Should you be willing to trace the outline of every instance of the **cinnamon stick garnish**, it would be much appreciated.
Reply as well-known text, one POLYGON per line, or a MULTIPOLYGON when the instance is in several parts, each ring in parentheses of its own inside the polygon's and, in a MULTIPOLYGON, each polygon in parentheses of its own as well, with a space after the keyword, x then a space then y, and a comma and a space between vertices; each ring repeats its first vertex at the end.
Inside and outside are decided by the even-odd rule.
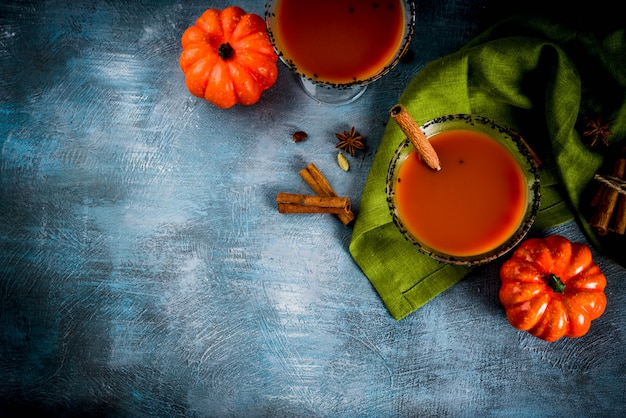
MULTIPOLYGON (((332 188, 327 180, 313 163, 311 163, 299 172, 300 175, 303 179, 318 196, 331 197, 338 197, 337 193, 332 188)), ((335 214, 344 225, 347 225, 355 219, 354 213, 350 210, 349 211, 335 214)))
POLYGON ((441 170, 441 167, 439 159, 432 145, 419 126, 411 116, 405 107, 401 104, 395 104, 390 110, 390 114, 415 148, 421 159, 428 167, 437 171, 441 170))
MULTIPOLYGON (((602 195, 602 197, 595 211, 590 220, 590 224, 597 232, 601 236, 607 235, 609 231, 609 225, 616 207, 620 193, 618 190, 602 185, 605 189, 602 195)), ((612 176, 622 179, 626 171, 626 158, 619 158, 614 165, 612 176)))
POLYGON ((316 196, 302 194, 286 193, 278 193, 276 197, 279 212, 287 214, 296 213, 330 213, 334 214, 347 213, 350 209, 350 200, 348 197, 316 196))

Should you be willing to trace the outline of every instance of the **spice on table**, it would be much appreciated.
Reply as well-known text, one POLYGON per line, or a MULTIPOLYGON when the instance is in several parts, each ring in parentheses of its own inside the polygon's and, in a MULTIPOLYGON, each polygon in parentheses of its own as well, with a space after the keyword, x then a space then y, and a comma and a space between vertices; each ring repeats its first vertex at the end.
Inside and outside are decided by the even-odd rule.
POLYGON ((607 178, 600 176, 594 177, 601 183, 597 193, 592 202, 595 210, 589 221, 591 227, 595 229, 599 236, 606 236, 611 230, 623 236, 626 231, 626 199, 625 192, 620 192, 620 188, 612 185, 626 178, 626 157, 621 157, 616 160, 613 168, 612 177, 607 178), (610 178, 616 178, 611 184, 610 178))
POLYGON ((297 143, 301 142, 307 139, 308 135, 306 132, 302 131, 295 131, 293 135, 293 141, 297 143))
POLYGON ((342 133, 336 133, 335 135, 340 142, 335 147, 345 151, 353 157, 357 149, 365 150, 365 146, 363 142, 364 137, 358 134, 355 127, 352 127, 349 132, 345 131, 342 133))
POLYGON ((619 202, 618 204, 617 211, 615 219, 614 232, 620 235, 626 235, 626 194, 622 193, 618 198, 619 202))
POLYGON ((344 171, 348 171, 350 166, 349 167, 349 163, 347 159, 343 153, 339 152, 337 156, 337 159, 339 167, 344 171))
POLYGON ((617 207, 617 211, 614 219, 614 223, 612 231, 620 235, 626 235, 626 172, 622 179, 618 179, 613 177, 608 178, 612 185, 610 186, 616 190, 620 193, 618 199, 617 207))
POLYGON ((609 146, 608 137, 613 133, 608 129, 613 121, 603 122, 601 117, 599 115, 594 119, 584 115, 584 120, 587 130, 583 132, 583 136, 590 139, 590 147, 593 147, 599 139, 605 146, 609 146))
MULTIPOLYGON (((334 197, 338 196, 327 180, 313 163, 311 163, 299 172, 300 175, 303 179, 317 195, 321 196, 334 197)), ((337 214, 337 216, 344 225, 350 224, 355 218, 355 214, 350 210, 349 212, 337 214)))
POLYGON ((435 150, 426 136, 404 106, 400 104, 395 104, 390 110, 390 115, 398 124, 401 129, 415 148, 423 162, 430 168, 437 171, 441 170, 440 162, 435 150))
POLYGON ((350 200, 348 197, 328 196, 314 196, 302 194, 286 193, 278 193, 276 199, 278 206, 279 213, 289 214, 294 213, 330 213, 335 214, 346 213, 350 211, 350 200))

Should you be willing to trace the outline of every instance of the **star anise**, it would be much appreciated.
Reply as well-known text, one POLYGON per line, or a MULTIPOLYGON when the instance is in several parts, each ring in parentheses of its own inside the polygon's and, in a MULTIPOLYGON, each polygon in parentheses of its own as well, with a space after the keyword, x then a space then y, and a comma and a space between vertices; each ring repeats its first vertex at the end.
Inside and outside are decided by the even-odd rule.
POLYGON ((342 133, 335 133, 336 136, 339 141, 335 148, 342 149, 347 152, 352 156, 354 156, 356 149, 365 149, 363 142, 364 137, 357 133, 355 127, 352 127, 350 131, 345 131, 342 133))
POLYGON ((613 121, 603 122, 601 117, 598 115, 595 119, 585 116, 584 117, 585 126, 589 129, 583 132, 583 136, 590 139, 590 146, 593 147, 599 139, 605 146, 609 146, 608 137, 613 133, 608 129, 613 121))

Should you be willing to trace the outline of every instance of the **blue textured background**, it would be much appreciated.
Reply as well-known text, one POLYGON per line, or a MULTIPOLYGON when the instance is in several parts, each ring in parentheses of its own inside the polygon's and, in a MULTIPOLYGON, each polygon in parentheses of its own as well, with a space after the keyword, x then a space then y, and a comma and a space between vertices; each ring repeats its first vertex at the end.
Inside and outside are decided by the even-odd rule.
MULTIPOLYGON (((0 14, 0 416, 9 416, 12 408, 55 416, 258 416, 624 416, 626 382, 626 273, 596 253, 608 280, 608 309, 584 338, 549 344, 511 328, 498 301, 498 262, 482 268, 402 321, 393 320, 346 250, 352 230, 328 215, 278 215, 274 200, 277 192, 310 192, 297 172, 313 161, 340 194, 350 196, 357 213, 360 193, 392 106, 413 76, 429 61, 453 52, 504 13, 496 1, 474 0, 418 1, 418 19, 412 59, 378 82, 355 104, 341 107, 320 106, 303 94, 292 75, 281 65, 278 83, 254 106, 219 110, 188 94, 178 63, 180 34, 208 7, 225 8, 227 1, 3 1, 0 14), (347 174, 337 167, 334 133, 355 126, 366 138, 368 151, 357 156, 347 174), (290 137, 295 130, 307 131, 309 139, 296 145, 290 137)), ((555 230, 573 240, 585 240, 574 223, 555 230)), ((249 12, 263 14, 263 1, 236 2, 249 12)))

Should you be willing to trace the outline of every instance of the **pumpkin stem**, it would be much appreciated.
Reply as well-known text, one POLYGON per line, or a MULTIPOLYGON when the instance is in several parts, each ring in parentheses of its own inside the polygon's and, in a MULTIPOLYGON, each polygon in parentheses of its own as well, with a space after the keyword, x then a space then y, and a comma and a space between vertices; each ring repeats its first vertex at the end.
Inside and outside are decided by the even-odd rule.
POLYGON ((565 285, 556 275, 552 274, 550 274, 549 279, 549 285, 555 293, 564 293, 565 285))
POLYGON ((222 60, 226 60, 232 57, 234 50, 231 45, 227 42, 222 44, 221 44, 218 49, 218 53, 220 57, 222 60))

